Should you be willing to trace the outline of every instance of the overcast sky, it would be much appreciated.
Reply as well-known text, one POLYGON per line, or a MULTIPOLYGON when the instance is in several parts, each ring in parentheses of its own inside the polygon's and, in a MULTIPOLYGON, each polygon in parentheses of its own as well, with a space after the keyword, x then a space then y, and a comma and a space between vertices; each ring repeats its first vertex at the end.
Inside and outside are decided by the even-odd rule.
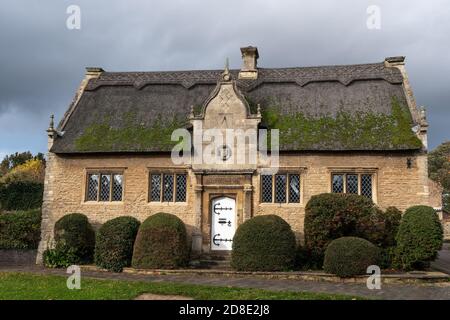
POLYGON ((230 58, 230 67, 239 68, 241 64, 239 47, 249 45, 257 46, 260 54, 259 67, 282 67, 382 62, 386 56, 406 55, 406 66, 418 104, 427 106, 429 125, 429 146, 433 148, 450 137, 450 0, 420 1, 367 1, 363 0, 345 1, 262 1, 236 0, 216 1, 210 0, 120 1, 2 0, 0 4, 0 157, 16 151, 46 152, 46 132, 50 114, 54 113, 58 123, 71 101, 87 66, 99 66, 111 71, 142 71, 222 68, 226 57, 230 58), (81 10, 81 30, 66 28, 68 5, 78 5, 81 10), (369 5, 377 5, 381 11, 380 29, 369 29, 366 22, 370 15, 366 12, 369 5))

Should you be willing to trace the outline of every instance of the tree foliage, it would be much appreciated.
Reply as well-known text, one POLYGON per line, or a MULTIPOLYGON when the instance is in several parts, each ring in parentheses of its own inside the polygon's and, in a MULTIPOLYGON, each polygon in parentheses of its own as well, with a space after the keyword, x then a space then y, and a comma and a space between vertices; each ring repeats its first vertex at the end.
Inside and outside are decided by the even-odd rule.
POLYGON ((444 189, 443 200, 443 207, 445 211, 450 212, 450 141, 448 141, 443 143, 436 148, 428 154, 428 163, 429 177, 440 185, 444 189))

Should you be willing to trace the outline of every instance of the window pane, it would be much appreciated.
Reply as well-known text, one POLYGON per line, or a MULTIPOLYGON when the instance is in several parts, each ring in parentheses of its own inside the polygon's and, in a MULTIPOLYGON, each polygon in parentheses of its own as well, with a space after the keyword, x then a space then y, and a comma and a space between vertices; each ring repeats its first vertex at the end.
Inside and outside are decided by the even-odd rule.
POLYGON ((261 178, 261 201, 264 203, 271 203, 272 201, 272 175, 262 175, 261 178))
POLYGON ((176 177, 176 197, 175 201, 178 202, 182 202, 186 201, 186 186, 187 178, 185 174, 177 174, 176 177))
POLYGON ((289 202, 292 203, 298 203, 300 200, 300 179, 299 175, 295 174, 291 174, 290 176, 289 174, 289 202))
POLYGON ((111 176, 109 175, 101 175, 100 194, 99 200, 102 201, 109 201, 110 192, 110 188, 111 176))
POLYGON ((357 194, 358 194, 358 175, 349 174, 345 177, 347 178, 346 193, 357 194))
POLYGON ((97 174, 89 174, 88 177, 87 196, 87 201, 97 201, 98 190, 99 184, 99 175, 97 174))
POLYGON ((332 176, 332 192, 335 193, 343 193, 344 189, 343 179, 343 175, 337 174, 336 174, 332 176))
POLYGON ((165 174, 163 176, 163 188, 164 186, 163 193, 163 201, 173 201, 173 197, 174 181, 173 175, 169 175, 165 174))
POLYGON ((365 175, 361 175, 361 195, 365 196, 369 198, 372 198, 372 175, 367 174, 365 175))
POLYGON ((112 197, 112 201, 120 201, 122 200, 123 180, 123 175, 116 174, 114 175, 113 176, 112 197))
POLYGON ((157 174, 159 175, 151 175, 151 189, 150 200, 153 201, 161 201, 160 195, 161 189, 161 175, 157 174))
POLYGON ((285 203, 286 201, 286 184, 287 176, 285 175, 276 175, 275 178, 275 202, 278 203, 285 203))

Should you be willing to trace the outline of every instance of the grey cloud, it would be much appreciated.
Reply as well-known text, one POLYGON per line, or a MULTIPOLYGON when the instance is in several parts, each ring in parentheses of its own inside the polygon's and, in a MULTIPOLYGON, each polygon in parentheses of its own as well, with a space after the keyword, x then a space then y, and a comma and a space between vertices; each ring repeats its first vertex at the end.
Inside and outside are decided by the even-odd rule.
POLYGON ((259 46, 261 66, 272 67, 376 62, 393 55, 407 55, 407 67, 418 103, 428 107, 430 127, 430 147, 450 138, 448 126, 450 112, 447 104, 450 99, 450 58, 449 53, 450 8, 445 0, 426 1, 322 1, 310 2, 290 0, 286 1, 208 1, 204 0, 144 1, 74 1, 46 0, 40 1, 2 0, 0 15, 0 153, 24 150, 45 151, 46 145, 45 129, 48 124, 48 117, 52 112, 59 119, 69 104, 84 73, 84 66, 101 66, 107 70, 153 70, 222 68, 226 57, 230 57, 231 67, 240 67, 240 46, 252 44, 259 46), (66 9, 69 4, 80 5, 82 15, 81 30, 69 30, 65 27, 66 9), (366 25, 366 7, 375 3, 381 7, 381 30, 367 30, 366 25))

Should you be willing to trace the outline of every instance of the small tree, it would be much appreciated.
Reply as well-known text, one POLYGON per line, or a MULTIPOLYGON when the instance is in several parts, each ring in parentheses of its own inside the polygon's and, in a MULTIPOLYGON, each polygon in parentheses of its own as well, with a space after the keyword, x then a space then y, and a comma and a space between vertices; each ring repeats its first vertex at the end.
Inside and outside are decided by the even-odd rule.
POLYGON ((426 206, 413 206, 406 210, 402 218, 396 239, 397 243, 395 250, 394 264, 401 269, 408 270, 416 268, 420 269, 428 266, 430 261, 433 261, 437 256, 438 251, 441 249, 443 241, 443 233, 442 226, 433 208, 426 206))
POLYGON ((440 145, 435 149, 428 154, 428 165, 429 177, 440 185, 443 189, 443 208, 446 212, 450 212, 450 151, 450 141, 446 141, 440 145))

